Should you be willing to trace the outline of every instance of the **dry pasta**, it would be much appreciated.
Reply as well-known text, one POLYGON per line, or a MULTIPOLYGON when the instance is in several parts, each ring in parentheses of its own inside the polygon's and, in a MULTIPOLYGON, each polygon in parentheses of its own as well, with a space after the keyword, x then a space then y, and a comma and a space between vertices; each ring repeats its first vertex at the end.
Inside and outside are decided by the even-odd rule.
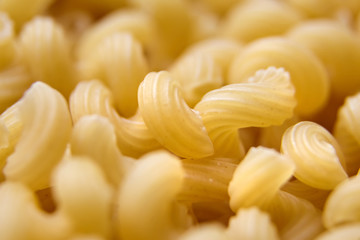
POLYGON ((13 23, 12 21, 5 12, 0 11, 0 53, 1 51, 0 58, 0 70, 9 65, 12 63, 15 57, 16 52, 15 45, 15 37, 13 23))
POLYGON ((209 224, 204 224, 197 226, 199 227, 192 228, 187 231, 178 238, 180 240, 197 240, 201 239, 214 240, 230 240, 227 236, 225 230, 225 229, 221 224, 217 223, 207 223, 209 224))
POLYGON ((342 239, 355 240, 359 239, 360 235, 360 224, 358 223, 353 223, 355 224, 350 224, 342 226, 337 227, 329 230, 319 235, 314 239, 316 240, 335 240, 342 239))

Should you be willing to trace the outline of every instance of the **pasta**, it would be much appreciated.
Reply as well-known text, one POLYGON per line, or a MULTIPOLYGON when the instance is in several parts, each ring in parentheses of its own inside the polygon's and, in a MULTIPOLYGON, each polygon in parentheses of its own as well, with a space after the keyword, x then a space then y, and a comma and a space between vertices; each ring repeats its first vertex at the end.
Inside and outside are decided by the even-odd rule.
POLYGON ((204 224, 197 227, 186 232, 178 238, 180 239, 178 240, 196 240, 200 239, 217 240, 226 240, 230 239, 226 236, 225 230, 223 226, 217 223, 212 223, 207 224, 204 224))
POLYGON ((0 70, 9 65, 13 62, 15 56, 15 52, 14 31, 13 24, 12 20, 8 17, 6 13, 0 11, 0 53, 1 51, 0 60, 0 70))
POLYGON ((350 240, 355 240, 359 238, 360 236, 360 224, 358 223, 354 224, 352 224, 346 225, 331 229, 321 234, 314 239, 317 240, 336 240, 342 238, 350 240))

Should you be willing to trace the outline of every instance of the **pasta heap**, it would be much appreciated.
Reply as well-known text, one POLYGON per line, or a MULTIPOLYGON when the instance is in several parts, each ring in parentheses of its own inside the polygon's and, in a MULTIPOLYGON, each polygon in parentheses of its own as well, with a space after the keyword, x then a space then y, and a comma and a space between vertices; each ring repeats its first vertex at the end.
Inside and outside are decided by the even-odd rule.
POLYGON ((319 240, 360 239, 360 67, 360 4, 357 0, 50 0, 0 0, 0 239, 9 240, 149 240, 255 240, 319 240))

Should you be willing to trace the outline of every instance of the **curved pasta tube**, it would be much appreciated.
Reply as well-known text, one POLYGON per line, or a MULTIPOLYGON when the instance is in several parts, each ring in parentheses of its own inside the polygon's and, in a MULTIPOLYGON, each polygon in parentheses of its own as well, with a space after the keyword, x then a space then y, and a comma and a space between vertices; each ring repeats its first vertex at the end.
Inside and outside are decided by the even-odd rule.
POLYGON ((352 223, 359 222, 360 218, 360 214, 358 210, 360 206, 358 199, 358 197, 360 194, 360 176, 353 176, 353 177, 339 184, 329 196, 325 204, 323 215, 323 222, 325 227, 329 229, 342 224, 347 224, 352 223))
POLYGON ((0 58, 0 70, 9 65, 13 62, 16 53, 15 48, 15 40, 13 23, 12 21, 4 11, 3 13, 0 9, 0 53, 1 51, 0 58))
POLYGON ((330 190, 348 177, 344 169, 345 165, 345 159, 339 145, 338 144, 333 136, 324 128, 322 126, 312 122, 307 121, 303 121, 287 129, 283 136, 282 140, 281 151, 291 159, 296 165, 294 176, 304 183, 316 188, 330 190))
POLYGON ((214 59, 210 55, 202 54, 194 54, 183 58, 173 65, 170 71, 175 81, 179 82, 179 85, 182 95, 189 106, 192 107, 201 100, 202 96, 209 91, 221 87, 223 83, 222 70, 216 63, 214 59))
POLYGON ((61 94, 44 83, 40 82, 35 82, 20 101, 16 104, 22 125, 22 132, 13 152, 7 159, 7 163, 4 169, 4 174, 7 179, 13 181, 19 181, 36 190, 48 187, 51 173, 55 166, 60 160, 65 151, 67 143, 70 137, 72 125, 70 115, 66 101, 61 94))
POLYGON ((111 204, 113 194, 113 190, 107 182, 104 175, 99 166, 86 157, 72 157, 70 156, 63 159, 54 172, 52 181, 54 188, 54 196, 58 204, 57 214, 63 215, 68 221, 73 233, 88 234, 98 234, 105 237, 110 236, 111 204))
POLYGON ((30 75, 23 65, 16 65, 11 67, 7 68, 0 72, 0 112, 2 112, 12 105, 21 98, 24 93, 30 86, 32 82, 30 75))
POLYGON ((347 171, 349 175, 355 175, 360 167, 360 93, 356 94, 356 95, 346 98, 344 105, 338 110, 338 114, 335 122, 334 131, 334 135, 340 146, 345 156, 347 171))
POLYGON ((141 115, 149 130, 162 145, 177 155, 186 158, 201 158, 213 154, 213 146, 200 117, 198 113, 189 108, 179 92, 177 85, 173 79, 172 75, 165 71, 162 71, 157 73, 153 72, 148 74, 140 85, 138 94, 139 108, 141 115))
POLYGON ((290 160, 274 150, 261 147, 254 148, 254 147, 249 150, 247 154, 237 167, 229 184, 228 191, 230 198, 230 207, 235 212, 242 208, 256 206, 262 209, 266 209, 276 195, 280 188, 292 175, 295 167, 290 160))
POLYGON ((86 156, 92 159, 99 166, 105 174, 109 182, 116 186, 119 184, 125 172, 125 161, 117 146, 116 139, 115 130, 108 119, 104 117, 96 115, 83 116, 73 127, 71 139, 71 151, 73 155, 86 156))
POLYGON ((127 32, 132 34, 144 47, 146 49, 153 44, 155 33, 154 24, 152 19, 146 14, 142 11, 136 10, 120 10, 112 13, 108 15, 99 21, 87 30, 85 32, 79 40, 75 49, 77 57, 81 60, 85 59, 97 48, 98 44, 104 40, 107 37, 117 32, 127 32))
POLYGON ((80 82, 70 96, 70 109, 74 123, 76 123, 82 116, 95 114, 107 117, 114 126, 117 139, 118 146, 123 154, 132 157, 138 157, 147 152, 162 147, 154 138, 145 124, 141 119, 126 119, 119 116, 114 108, 113 100, 111 92, 99 81, 93 80, 94 81, 80 82))
POLYGON ((231 84, 209 92, 202 99, 195 107, 195 110, 199 111, 210 137, 213 142, 216 155, 231 157, 242 157, 245 153, 238 136, 237 128, 256 127, 265 127, 273 125, 279 125, 292 116, 296 101, 294 97, 294 88, 290 81, 289 74, 282 69, 278 69, 271 67, 266 70, 259 70, 247 83, 235 84, 231 84))
POLYGON ((220 31, 225 36, 233 38, 241 42, 247 43, 260 38, 284 34, 287 31, 302 20, 302 14, 295 9, 290 7, 282 2, 272 1, 248 1, 250 2, 241 3, 233 8, 227 15, 220 31), (245 24, 238 24, 240 23, 247 23, 245 24))
POLYGON ((118 196, 118 206, 119 236, 123 239, 159 239, 169 239, 170 234, 176 234, 177 228, 174 219, 174 209, 175 197, 179 192, 183 183, 184 173, 179 160, 176 156, 164 151, 160 151, 150 153, 139 159, 133 169, 125 178, 118 196))
POLYGON ((277 37, 271 37, 258 40, 247 46, 233 61, 229 69, 228 78, 228 83, 237 83, 244 82, 258 70, 272 66, 284 68, 290 74, 292 82, 296 90, 295 96, 297 101, 297 106, 294 112, 302 116, 306 116, 314 114, 326 104, 329 96, 330 85, 327 73, 325 68, 317 57, 309 50, 297 43, 288 39, 277 37))
POLYGON ((218 223, 207 223, 194 227, 193 227, 188 230, 179 237, 178 240, 197 240, 201 239, 214 240, 229 240, 229 238, 227 237, 225 228, 220 224, 218 223))
POLYGON ((269 215, 255 207, 253 207, 246 209, 239 209, 235 216, 230 219, 229 224, 227 230, 227 234, 229 237, 229 239, 240 239, 244 240, 261 239, 278 240, 280 239, 275 225, 273 224, 269 215))
POLYGON ((320 20, 316 21, 311 21, 297 26, 288 33, 288 37, 310 49, 322 62, 328 71, 330 78, 332 92, 337 96, 341 98, 354 93, 360 90, 360 85, 358 80, 360 76, 360 71, 358 67, 360 63, 360 44, 356 34, 336 21, 326 20, 320 20))
POLYGON ((314 240, 335 240, 342 239, 355 240, 360 238, 360 225, 359 223, 355 223, 353 224, 349 224, 342 226, 336 227, 324 232, 317 236, 314 240))
POLYGON ((86 79, 91 79, 95 78, 100 79, 111 89, 114 98, 114 102, 117 110, 122 116, 129 117, 135 114, 138 107, 137 94, 138 86, 148 72, 148 65, 143 52, 142 47, 138 41, 131 35, 127 33, 116 33, 104 39, 98 46, 89 60, 86 60, 88 65, 92 66, 88 71, 86 79))
POLYGON ((229 197, 227 191, 228 185, 237 165, 237 160, 220 158, 207 158, 203 159, 183 159, 182 163, 185 173, 184 183, 182 189, 177 198, 181 201, 190 202, 228 201, 229 197))
POLYGON ((6 182, 0 185, 0 238, 8 240, 28 239, 31 240, 46 240, 50 239, 59 240, 66 239, 70 234, 70 228, 66 220, 60 216, 56 215, 50 215, 43 212, 38 208, 35 196, 31 190, 19 183, 10 182, 6 182))
POLYGON ((31 74, 34 79, 47 83, 52 87, 58 90, 67 98, 76 84, 75 71, 71 57, 70 49, 70 45, 63 29, 53 19, 45 17, 36 17, 25 25, 19 37, 19 47, 22 53, 22 57, 31 74))

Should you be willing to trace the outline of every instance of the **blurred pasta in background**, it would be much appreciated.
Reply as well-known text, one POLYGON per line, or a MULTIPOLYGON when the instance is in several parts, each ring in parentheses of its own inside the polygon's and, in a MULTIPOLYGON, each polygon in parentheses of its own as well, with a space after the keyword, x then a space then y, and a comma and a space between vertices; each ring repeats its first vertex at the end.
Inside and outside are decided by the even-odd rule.
POLYGON ((360 168, 360 0, 70 0, 0 0, 0 240, 115 240, 204 240, 270 239, 299 240, 360 239, 360 179, 358 175, 360 168))

